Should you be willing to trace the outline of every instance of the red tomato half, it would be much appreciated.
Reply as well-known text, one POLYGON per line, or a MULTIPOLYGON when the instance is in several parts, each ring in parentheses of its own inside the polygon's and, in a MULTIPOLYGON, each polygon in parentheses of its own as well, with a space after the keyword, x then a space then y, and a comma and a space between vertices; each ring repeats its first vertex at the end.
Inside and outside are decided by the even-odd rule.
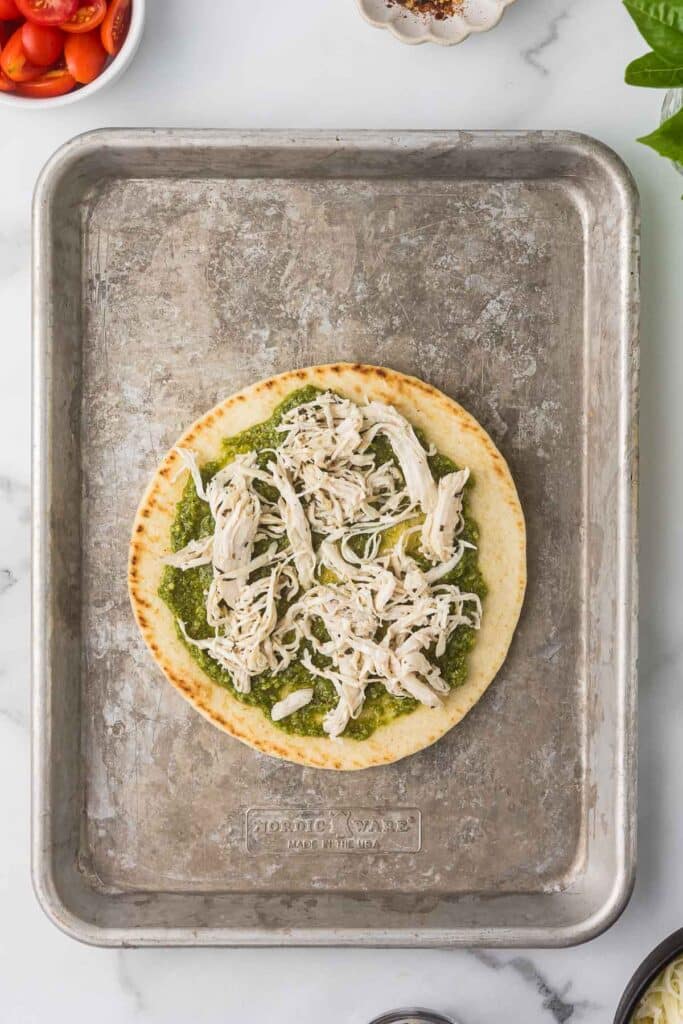
POLYGON ((22 27, 22 40, 23 48, 29 60, 34 64, 43 67, 47 67, 55 63, 62 54, 64 47, 64 34, 56 27, 38 25, 31 22, 25 22, 22 27))
POLYGON ((59 68, 42 73, 39 77, 32 81, 17 85, 16 90, 17 95, 29 98, 49 98, 63 95, 69 92, 76 86, 76 81, 65 68, 59 68))
POLYGON ((20 13, 14 0, 0 0, 0 19, 7 20, 15 19, 20 17, 20 13))
POLYGON ((12 35, 0 54, 0 69, 11 79, 15 82, 26 82, 37 77, 42 73, 42 69, 30 62, 24 50, 22 42, 22 28, 18 28, 12 35))
POLYGON ((15 0, 20 13, 29 20, 41 25, 58 25, 70 19, 76 11, 78 6, 78 0, 15 0))
POLYGON ((107 7, 106 0, 82 0, 75 14, 67 21, 60 26, 64 31, 74 33, 83 33, 91 30, 99 26, 104 19, 107 12, 107 7))
POLYGON ((128 32, 131 15, 131 0, 111 0, 107 13, 101 27, 101 38, 105 49, 110 55, 115 56, 121 48, 128 32))
POLYGON ((79 34, 73 34, 67 37, 64 49, 67 69, 76 81, 82 84, 87 84, 93 81, 101 72, 107 59, 107 53, 102 44, 99 32, 95 30, 89 33, 79 34))
POLYGON ((18 86, 13 81, 6 76, 4 72, 0 68, 0 92, 14 92, 18 86))

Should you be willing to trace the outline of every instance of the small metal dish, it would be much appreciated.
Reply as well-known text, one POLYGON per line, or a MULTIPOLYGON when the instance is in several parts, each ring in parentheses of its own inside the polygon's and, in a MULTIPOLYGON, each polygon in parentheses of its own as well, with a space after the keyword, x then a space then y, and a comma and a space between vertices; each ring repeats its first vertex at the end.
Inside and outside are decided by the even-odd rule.
POLYGON ((452 1018, 448 1018, 440 1014, 425 1009, 415 1008, 390 1011, 374 1019, 370 1024, 455 1024, 452 1018))
POLYGON ((387 29, 401 42, 412 45, 430 42, 445 46, 455 45, 465 40, 470 34, 485 32, 497 25, 506 9, 515 0, 464 0, 462 11, 444 18, 440 18, 408 9, 394 0, 357 0, 359 9, 364 18, 375 27, 387 29))
POLYGON ((650 985, 661 971, 673 960, 683 952, 683 927, 667 937, 646 957, 631 978, 623 994, 614 1017, 614 1024, 629 1024, 638 1003, 650 985))

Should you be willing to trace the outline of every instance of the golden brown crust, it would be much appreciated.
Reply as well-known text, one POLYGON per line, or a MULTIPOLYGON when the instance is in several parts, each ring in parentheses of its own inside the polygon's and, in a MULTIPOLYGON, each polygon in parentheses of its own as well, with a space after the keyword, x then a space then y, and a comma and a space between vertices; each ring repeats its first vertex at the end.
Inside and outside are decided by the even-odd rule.
POLYGON ((168 452, 144 495, 133 526, 128 571, 129 590, 134 614, 150 651, 172 685, 206 718, 234 737, 266 753, 315 768, 353 770, 389 763, 429 746, 462 719, 485 691, 505 659, 522 607, 526 585, 526 533, 522 509, 507 464, 483 428, 460 405, 426 383, 383 367, 339 363, 290 371, 251 386, 224 401, 191 426, 177 443, 196 452, 201 464, 217 456, 222 440, 268 418, 277 404, 293 390, 306 384, 333 389, 357 401, 374 399, 393 404, 443 452, 460 465, 469 466, 476 480, 471 496, 471 511, 480 528, 479 564, 488 586, 481 629, 470 657, 467 682, 449 695, 441 709, 420 708, 385 725, 364 741, 288 735, 269 721, 259 708, 245 705, 206 676, 177 636, 173 615, 157 594, 164 560, 170 549, 170 529, 186 478, 176 451, 168 452))

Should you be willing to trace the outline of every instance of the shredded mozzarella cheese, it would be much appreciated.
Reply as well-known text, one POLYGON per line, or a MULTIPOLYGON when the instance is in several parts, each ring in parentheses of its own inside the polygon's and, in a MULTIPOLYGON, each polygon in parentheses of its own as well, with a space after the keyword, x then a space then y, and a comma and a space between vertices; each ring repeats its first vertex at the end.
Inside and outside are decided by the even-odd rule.
MULTIPOLYGON (((259 463, 255 452, 237 456, 205 485, 193 452, 177 449, 200 498, 208 503, 214 522, 214 534, 193 541, 168 557, 167 563, 182 570, 211 564, 214 575, 206 597, 206 617, 215 635, 200 639, 189 637, 185 623, 179 623, 186 641, 204 651, 229 673, 237 692, 247 694, 255 677, 267 672, 277 675, 298 657, 313 676, 332 684, 338 703, 323 719, 323 729, 332 739, 342 735, 349 722, 361 714, 368 685, 376 682, 397 698, 411 697, 435 709, 450 690, 433 659, 444 655, 448 639, 460 625, 479 629, 482 611, 479 597, 439 581, 456 567, 470 544, 458 538, 463 528, 463 496, 470 470, 464 469, 434 481, 426 452, 408 421, 394 408, 376 401, 363 406, 328 392, 287 412, 279 425, 280 443, 259 463), (370 446, 379 433, 387 438, 396 459, 378 465, 370 446), (419 533, 419 552, 431 565, 424 570, 407 551, 409 540, 419 533), (384 551, 385 531, 403 524, 398 542, 384 551)), ((278 722, 314 700, 314 688, 297 689, 272 706, 271 719, 278 722)))
POLYGON ((632 1024, 680 1024, 683 1020, 683 955, 670 963, 658 976, 648 989, 638 1005, 632 1019, 632 1024))

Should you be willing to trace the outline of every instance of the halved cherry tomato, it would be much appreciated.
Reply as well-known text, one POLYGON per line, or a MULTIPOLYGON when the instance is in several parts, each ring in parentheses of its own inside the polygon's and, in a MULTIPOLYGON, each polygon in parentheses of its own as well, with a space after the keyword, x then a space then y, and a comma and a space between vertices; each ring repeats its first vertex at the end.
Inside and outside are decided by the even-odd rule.
POLYGON ((107 53, 102 44, 99 32, 95 30, 89 33, 79 34, 73 34, 67 37, 64 50, 67 68, 70 73, 76 81, 82 84, 87 84, 93 81, 101 72, 107 59, 107 53))
POLYGON ((110 55, 114 56, 118 53, 122 46, 127 34, 131 16, 131 0, 111 0, 104 20, 101 26, 101 38, 105 49, 110 55))
POLYGON ((58 68, 43 73, 35 80, 17 85, 16 89, 17 95, 29 98, 49 98, 63 95, 73 90, 77 82, 65 68, 58 68))
POLYGON ((2 50, 0 57, 0 69, 11 79, 15 82, 24 82, 32 80, 42 74, 42 69, 30 62, 23 47, 22 38, 22 28, 18 28, 13 34, 2 50))
POLYGON ((23 48, 29 60, 34 64, 43 67, 47 67, 55 63, 62 54, 64 47, 64 34, 56 27, 39 25, 26 21, 22 27, 22 40, 23 48))
POLYGON ((91 30, 99 26, 104 19, 107 12, 106 0, 83 0, 75 13, 68 21, 61 24, 61 28, 65 31, 73 33, 83 33, 91 30))
POLYGON ((0 68, 0 92, 14 92, 18 86, 13 81, 6 76, 4 72, 0 68))
POLYGON ((20 17, 20 13, 14 0, 0 0, 0 19, 7 20, 15 19, 20 17))
POLYGON ((29 20, 42 25, 58 25, 72 17, 78 6, 78 0, 16 0, 19 12, 29 20))

